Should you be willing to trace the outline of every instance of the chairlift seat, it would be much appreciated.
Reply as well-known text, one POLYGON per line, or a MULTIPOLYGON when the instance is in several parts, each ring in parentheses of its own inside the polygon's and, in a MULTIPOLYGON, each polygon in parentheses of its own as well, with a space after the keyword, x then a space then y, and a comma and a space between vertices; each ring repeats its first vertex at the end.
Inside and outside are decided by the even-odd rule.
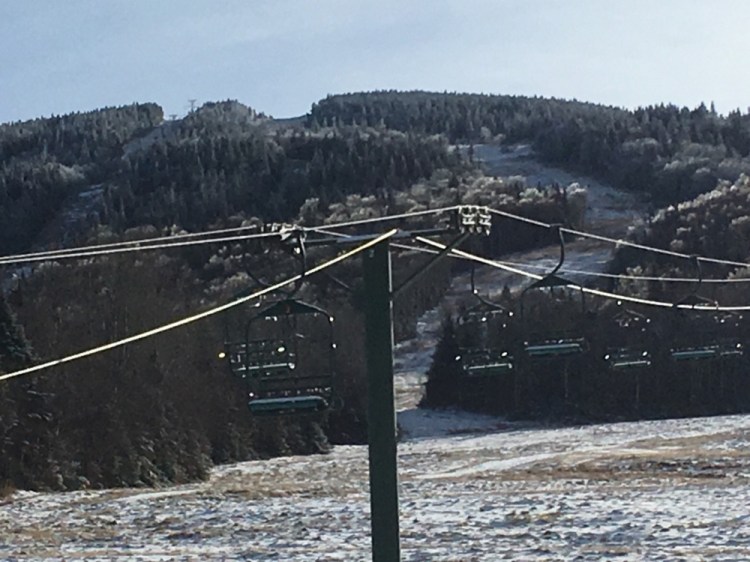
POLYGON ((293 364, 285 362, 283 363, 263 363, 255 365, 240 366, 237 371, 246 374, 257 375, 259 373, 270 373, 282 371, 287 371, 293 369, 293 364))
POLYGON ((608 352, 605 358, 609 365, 610 369, 615 370, 625 370, 651 367, 651 359, 648 351, 638 349, 620 348, 608 352))
POLYGON ((506 373, 513 370, 513 358, 508 351, 495 348, 486 348, 482 349, 472 348, 461 349, 460 356, 464 373, 468 376, 494 376, 506 373))
POLYGON ((514 367, 512 361, 507 361, 503 362, 499 362, 482 364, 468 365, 464 370, 468 376, 482 376, 486 375, 491 376, 495 376, 507 373, 512 371, 514 367))
POLYGON ((583 340, 556 340, 534 344, 526 344, 524 350, 531 357, 552 357, 574 355, 582 353, 584 350, 583 340))
POLYGON ((719 348, 715 346, 708 347, 702 347, 683 349, 676 349, 671 351, 671 356, 675 361, 698 360, 711 359, 720 355, 719 348))
POLYGON ((328 408, 328 403, 326 399, 321 396, 313 395, 307 395, 305 396, 281 397, 256 399, 248 401, 248 407, 251 413, 258 415, 268 415, 291 414, 303 412, 314 412, 324 410, 328 408))
POLYGON ((635 359, 631 360, 625 359, 620 360, 615 360, 611 361, 610 366, 613 370, 623 370, 639 368, 645 368, 651 366, 651 361, 648 359, 635 359))

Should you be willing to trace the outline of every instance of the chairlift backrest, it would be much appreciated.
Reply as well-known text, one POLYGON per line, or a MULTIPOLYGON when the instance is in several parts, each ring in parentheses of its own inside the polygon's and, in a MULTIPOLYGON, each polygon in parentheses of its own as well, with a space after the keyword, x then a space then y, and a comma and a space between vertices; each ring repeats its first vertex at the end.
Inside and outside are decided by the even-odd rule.
POLYGON ((622 329, 637 329, 641 330, 651 323, 651 319, 645 315, 628 308, 622 307, 622 303, 618 301, 618 306, 620 309, 612 318, 615 324, 622 329))
POLYGON ((718 307, 719 305, 717 301, 700 295, 699 292, 703 283, 703 272, 700 263, 700 258, 696 255, 690 256, 691 262, 695 267, 697 276, 695 285, 690 293, 681 299, 674 303, 674 307, 678 309, 683 309, 687 307, 693 308, 699 305, 705 305, 714 307, 718 307))

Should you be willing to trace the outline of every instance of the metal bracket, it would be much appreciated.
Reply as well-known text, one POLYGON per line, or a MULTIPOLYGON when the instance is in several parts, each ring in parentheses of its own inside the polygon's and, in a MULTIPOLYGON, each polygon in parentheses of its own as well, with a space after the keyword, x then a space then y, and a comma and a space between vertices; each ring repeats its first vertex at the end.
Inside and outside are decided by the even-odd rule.
POLYGON ((461 233, 490 235, 492 219, 490 211, 487 207, 472 205, 462 205, 457 208, 454 227, 461 233))

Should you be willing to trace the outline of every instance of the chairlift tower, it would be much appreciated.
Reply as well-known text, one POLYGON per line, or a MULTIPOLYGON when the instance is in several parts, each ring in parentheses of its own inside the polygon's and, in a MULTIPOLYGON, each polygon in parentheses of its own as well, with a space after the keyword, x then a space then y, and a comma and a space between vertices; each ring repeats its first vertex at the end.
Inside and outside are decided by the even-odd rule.
POLYGON ((491 216, 486 208, 474 206, 460 206, 455 214, 453 228, 459 232, 458 237, 394 290, 392 286, 390 243, 388 239, 381 242, 364 254, 364 282, 367 301, 365 308, 366 348, 368 386, 368 430, 372 544, 372 562, 396 562, 400 560, 399 516, 397 454, 397 431, 394 390, 393 347, 393 302, 404 289, 410 286, 471 234, 490 234, 491 216))

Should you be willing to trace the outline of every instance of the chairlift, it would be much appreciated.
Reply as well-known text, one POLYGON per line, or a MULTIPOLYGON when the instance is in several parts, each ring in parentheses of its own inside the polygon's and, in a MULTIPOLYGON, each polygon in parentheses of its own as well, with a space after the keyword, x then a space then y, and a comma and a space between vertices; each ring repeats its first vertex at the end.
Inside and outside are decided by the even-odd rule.
POLYGON ((674 345, 670 350, 670 356, 674 362, 735 359, 740 357, 745 353, 739 335, 739 324, 742 320, 742 314, 718 310, 720 304, 714 300, 698 295, 703 279, 702 270, 698 256, 692 256, 692 260, 697 272, 697 282, 690 294, 673 304, 678 315, 674 345), (688 311, 693 309, 698 305, 708 306, 718 309, 714 311, 701 311, 689 318, 690 322, 685 322, 688 311))
POLYGON ((609 335, 616 345, 608 345, 604 357, 610 370, 617 371, 626 371, 650 367, 652 363, 652 355, 649 349, 652 336, 650 332, 651 319, 644 315, 623 306, 621 301, 617 301, 617 306, 621 308, 612 318, 612 329, 609 335))
POLYGON ((696 272, 696 282, 688 295, 674 303, 672 314, 668 318, 672 324, 668 326, 672 339, 667 358, 672 367, 665 370, 666 385, 669 389, 667 399, 680 408, 679 412, 694 414, 725 412, 732 409, 726 406, 736 401, 736 389, 743 384, 745 372, 742 332, 742 314, 721 310, 718 301, 700 295, 703 278, 700 260, 696 255, 691 260, 696 272))
POLYGON ((704 338, 703 343, 691 345, 685 344, 671 349, 671 356, 674 361, 710 360, 727 360, 740 359, 744 354, 744 346, 740 338, 737 328, 739 323, 742 319, 742 315, 732 315, 728 318, 724 318, 723 315, 712 315, 705 321, 709 324, 701 328, 695 328, 696 336, 704 338))
POLYGON ((547 413, 575 411, 582 403, 583 398, 589 390, 585 383, 583 361, 588 355, 589 344, 581 330, 586 311, 583 290, 579 285, 558 275, 565 258, 565 243, 560 225, 553 225, 559 242, 559 260, 555 267, 542 278, 527 286, 522 292, 519 299, 522 337, 519 353, 519 370, 523 376, 518 378, 516 393, 518 407, 547 413), (566 305, 556 314, 552 309, 563 304, 552 299, 545 303, 545 319, 541 330, 531 331, 526 299, 532 291, 547 289, 552 293, 555 288, 579 288, 581 300, 580 318, 572 319, 566 305))
POLYGON ((487 376, 498 376, 512 372, 514 368, 512 357, 507 351, 499 352, 492 350, 462 350, 461 354, 459 358, 462 362, 462 367, 465 374, 470 377, 487 376))
POLYGON ((615 371, 646 368, 651 366, 651 357, 649 351, 636 352, 626 348, 616 348, 609 351, 604 358, 608 363, 610 368, 615 371))
POLYGON ((321 412, 331 408, 334 401, 334 352, 336 347, 333 331, 334 318, 322 308, 299 300, 294 296, 300 288, 305 270, 305 256, 303 231, 298 231, 293 238, 296 245, 292 252, 302 266, 302 275, 291 292, 284 298, 272 303, 253 315, 245 322, 243 335, 238 339, 227 338, 221 357, 226 358, 231 372, 246 385, 248 392, 248 409, 255 415, 279 415, 321 412))
POLYGON ((529 357, 555 357, 580 354, 585 351, 586 341, 582 338, 573 339, 571 338, 550 338, 533 343, 525 342, 525 351, 529 357))
POLYGON ((497 303, 481 295, 476 286, 476 272, 472 264, 471 277, 471 295, 477 301, 458 317, 458 326, 459 354, 456 359, 460 364, 464 380, 459 386, 459 402, 463 407, 496 415, 508 414, 514 409, 515 403, 516 367, 512 351, 513 341, 514 313, 497 303))
POLYGON ((600 311, 597 333, 594 340, 599 342, 598 353, 605 366, 604 370, 596 369, 596 376, 592 377, 591 381, 595 388, 593 406, 605 415, 619 417, 641 416, 645 412, 658 411, 659 371, 653 367, 655 362, 653 322, 650 317, 624 306, 622 301, 617 301, 614 311, 606 305, 600 311))
MULTIPOLYGON (((538 333, 532 334, 525 328, 525 340, 523 344, 523 350, 529 358, 540 359, 564 357, 584 353, 588 348, 586 340, 581 334, 569 329, 562 330, 545 333, 538 333)), ((585 314, 585 302, 583 289, 575 283, 562 277, 557 274, 564 262, 565 256, 565 242, 560 225, 552 225, 558 235, 560 255, 557 265, 546 275, 528 286, 522 291, 520 299, 521 320, 524 326, 528 326, 528 320, 525 313, 525 296, 532 290, 576 287, 580 287, 581 303, 581 314, 585 314)))
POLYGON ((503 338, 503 332, 507 333, 508 328, 514 317, 513 312, 481 295, 476 286, 475 264, 472 264, 471 275, 471 293, 479 301, 459 316, 458 323, 464 330, 464 341, 468 340, 468 345, 460 346, 460 354, 456 359, 461 361, 463 372, 468 376, 490 375, 495 376, 513 371, 513 357, 507 336, 503 338))

